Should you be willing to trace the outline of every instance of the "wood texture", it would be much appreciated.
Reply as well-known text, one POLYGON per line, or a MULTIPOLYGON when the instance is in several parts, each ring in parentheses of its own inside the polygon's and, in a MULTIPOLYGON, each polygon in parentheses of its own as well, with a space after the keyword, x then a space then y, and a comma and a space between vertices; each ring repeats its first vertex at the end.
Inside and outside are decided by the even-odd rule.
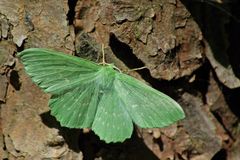
POLYGON ((219 159, 237 160, 239 156, 240 117, 239 65, 239 25, 230 16, 220 8, 232 8, 234 16, 239 15, 239 1, 220 1, 223 3, 203 3, 197 0, 158 0, 154 1, 144 0, 122 0, 118 1, 102 0, 59 0, 44 1, 30 0, 0 0, 0 57, 1 75, 8 84, 7 88, 1 83, 1 89, 6 90, 5 98, 1 98, 0 107, 1 111, 0 126, 1 132, 0 157, 11 159, 41 159, 45 158, 54 159, 84 159, 112 159, 141 159, 145 160, 154 159, 214 160, 219 159), (49 97, 40 91, 30 80, 23 71, 23 67, 18 61, 6 69, 2 69, 8 58, 14 57, 16 50, 21 51, 26 48, 35 47, 49 48, 93 59, 96 63, 102 60, 100 48, 102 42, 105 46, 106 61, 114 64, 124 72, 128 73, 137 78, 144 80, 155 88, 166 93, 179 101, 188 115, 186 119, 175 125, 162 129, 148 129, 141 130, 136 127, 134 136, 128 141, 122 144, 116 144, 106 145, 95 136, 91 131, 87 133, 77 130, 61 128, 54 118, 49 115, 47 102, 49 97), (130 69, 146 66, 146 69, 135 72, 130 69), (88 52, 80 52, 84 50, 88 52))

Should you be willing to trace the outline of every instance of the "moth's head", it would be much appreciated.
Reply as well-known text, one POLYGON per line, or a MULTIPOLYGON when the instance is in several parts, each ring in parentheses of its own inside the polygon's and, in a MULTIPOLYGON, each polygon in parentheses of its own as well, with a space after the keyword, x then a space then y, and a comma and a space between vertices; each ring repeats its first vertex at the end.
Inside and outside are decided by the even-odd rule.
POLYGON ((106 64, 106 66, 109 70, 110 69, 114 70, 120 72, 122 71, 118 68, 112 63, 110 64, 106 64))
POLYGON ((109 65, 107 62, 106 66, 109 68, 113 68, 114 70, 114 66, 115 67, 113 63, 109 63, 109 65))

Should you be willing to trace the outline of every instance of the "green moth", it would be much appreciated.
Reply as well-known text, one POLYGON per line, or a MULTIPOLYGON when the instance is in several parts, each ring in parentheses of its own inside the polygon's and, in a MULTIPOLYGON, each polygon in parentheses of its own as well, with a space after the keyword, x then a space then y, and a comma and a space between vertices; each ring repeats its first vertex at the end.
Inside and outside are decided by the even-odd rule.
POLYGON ((52 50, 36 48, 31 48, 17 53, 25 67, 25 69, 35 83, 47 93, 52 95, 49 101, 49 106, 51 110, 51 114, 59 121, 62 126, 73 128, 91 128, 101 139, 108 143, 113 142, 123 142, 125 139, 130 138, 133 131, 133 122, 141 128, 157 128, 167 126, 185 117, 184 113, 180 105, 168 96, 152 88, 140 81, 132 77, 115 70, 115 66, 111 64, 99 64, 83 59, 52 50))

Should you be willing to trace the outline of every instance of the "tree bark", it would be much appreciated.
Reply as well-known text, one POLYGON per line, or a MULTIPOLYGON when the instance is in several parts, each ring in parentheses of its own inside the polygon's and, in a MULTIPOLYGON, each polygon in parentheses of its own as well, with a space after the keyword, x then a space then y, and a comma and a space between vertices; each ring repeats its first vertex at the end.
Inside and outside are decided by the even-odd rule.
MULTIPOLYGON (((234 52, 237 45, 234 34, 239 34, 236 26, 240 25, 224 12, 206 4, 184 0, 158 0, 154 1, 146 0, 121 0, 117 1, 103 0, 60 0, 41 1, 25 0, 0 0, 0 109, 1 113, 0 124, 0 158, 5 159, 90 159, 127 159, 150 159, 201 160, 220 159, 237 160, 240 156, 239 106, 240 102, 239 56, 234 52), (101 47, 104 43, 107 63, 114 63, 121 71, 137 78, 172 97, 180 103, 186 114, 186 118, 166 128, 144 129, 136 128, 132 138, 127 140, 123 143, 113 144, 105 144, 91 131, 86 133, 79 129, 70 129, 62 127, 49 113, 48 102, 49 96, 41 91, 30 79, 25 72, 23 66, 16 56, 16 52, 35 47, 50 48, 97 62, 102 62, 101 47), (131 69, 143 67, 145 65, 146 69, 129 72, 131 69), (226 30, 226 23, 230 29, 226 30)), ((227 3, 224 7, 231 7, 232 3, 227 3)))

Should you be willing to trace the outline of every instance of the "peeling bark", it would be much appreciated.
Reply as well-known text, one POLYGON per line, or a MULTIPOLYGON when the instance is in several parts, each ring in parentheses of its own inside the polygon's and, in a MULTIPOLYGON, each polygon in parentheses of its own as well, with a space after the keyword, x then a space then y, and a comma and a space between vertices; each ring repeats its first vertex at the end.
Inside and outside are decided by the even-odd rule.
POLYGON ((0 122, 0 157, 11 159, 138 159, 202 160, 219 159, 238 160, 240 151, 239 146, 240 127, 239 94, 239 55, 233 53, 235 41, 226 38, 228 34, 224 26, 229 23, 229 16, 218 19, 209 15, 217 15, 218 12, 208 8, 203 12, 199 4, 184 0, 158 0, 154 1, 142 0, 122 0, 118 1, 102 0, 45 1, 19 0, 0 0, 0 109, 1 113, 0 122), (168 127, 159 129, 143 129, 137 128, 131 139, 121 144, 105 144, 92 132, 86 133, 78 129, 69 129, 62 127, 49 113, 48 103, 49 95, 45 94, 35 85, 31 81, 24 71, 22 64, 15 59, 15 53, 26 48, 37 47, 51 48, 101 63, 101 43, 105 46, 106 59, 107 63, 113 63, 124 72, 148 83, 155 88, 168 94, 178 100, 186 112, 187 117, 182 121, 168 127), (129 69, 138 68, 144 66, 148 68, 134 72, 129 69), (216 21, 219 26, 213 26, 216 21))

